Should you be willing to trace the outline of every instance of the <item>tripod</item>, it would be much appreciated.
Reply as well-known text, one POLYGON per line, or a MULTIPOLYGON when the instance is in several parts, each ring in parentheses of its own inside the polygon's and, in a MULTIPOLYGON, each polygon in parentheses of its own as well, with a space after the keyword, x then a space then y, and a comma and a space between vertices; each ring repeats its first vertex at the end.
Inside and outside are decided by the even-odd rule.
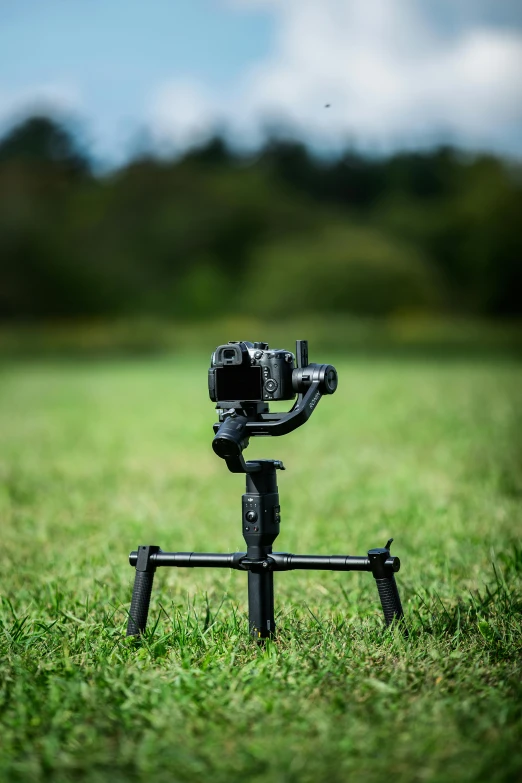
POLYGON ((214 451, 225 460, 231 473, 246 473, 246 491, 242 498, 242 531, 247 551, 228 554, 185 552, 165 552, 155 545, 143 545, 129 555, 129 562, 136 570, 126 636, 138 635, 145 631, 155 571, 158 567, 229 568, 248 572, 249 627, 251 636, 259 641, 275 636, 274 593, 273 573, 277 571, 305 570, 348 571, 370 571, 375 579, 386 625, 400 621, 404 635, 403 611, 394 574, 400 570, 399 558, 390 555, 391 538, 383 548, 370 549, 366 556, 335 556, 301 555, 273 551, 272 546, 279 533, 281 516, 276 471, 285 469, 281 461, 273 460, 244 461, 242 453, 251 435, 281 435, 302 425, 311 415, 322 395, 334 393, 337 385, 337 374, 331 365, 308 365, 307 341, 297 341, 296 387, 301 390, 293 409, 285 414, 270 414, 265 403, 246 404, 237 401, 234 407, 220 413, 220 422, 215 425, 214 451))

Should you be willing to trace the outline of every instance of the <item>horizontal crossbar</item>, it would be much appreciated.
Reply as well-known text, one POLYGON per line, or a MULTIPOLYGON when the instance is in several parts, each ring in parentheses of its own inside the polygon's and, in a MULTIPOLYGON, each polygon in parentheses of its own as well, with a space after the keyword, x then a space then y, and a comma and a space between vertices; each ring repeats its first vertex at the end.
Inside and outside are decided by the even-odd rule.
MULTIPOLYGON (((150 555, 150 562, 153 567, 201 567, 228 568, 247 571, 253 568, 261 568, 272 571, 307 570, 352 571, 365 571, 370 572, 372 569, 369 557, 343 556, 298 555, 278 552, 271 553, 261 560, 249 560, 245 552, 238 552, 227 554, 187 552, 166 552, 160 551, 150 555)), ((400 567, 399 557, 389 556, 384 563, 385 570, 389 573, 399 572, 400 567)), ((138 551, 132 551, 129 557, 129 561, 132 566, 136 566, 138 558, 138 551)))

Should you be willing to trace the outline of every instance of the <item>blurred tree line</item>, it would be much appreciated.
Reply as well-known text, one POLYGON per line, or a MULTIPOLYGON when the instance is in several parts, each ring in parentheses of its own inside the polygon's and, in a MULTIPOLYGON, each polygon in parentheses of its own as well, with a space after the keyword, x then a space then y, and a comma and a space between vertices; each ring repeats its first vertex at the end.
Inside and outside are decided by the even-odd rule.
POLYGON ((350 151, 333 161, 316 158, 302 143, 271 140, 254 157, 241 156, 217 138, 173 161, 141 155, 111 174, 97 175, 73 134, 49 117, 32 117, 0 139, 0 318, 7 322, 154 314, 168 317, 201 319, 232 312, 264 316, 339 313, 384 316, 400 313, 446 313, 500 318, 522 316, 522 178, 520 168, 489 155, 467 156, 448 148, 422 153, 402 153, 383 158, 369 158, 350 151))

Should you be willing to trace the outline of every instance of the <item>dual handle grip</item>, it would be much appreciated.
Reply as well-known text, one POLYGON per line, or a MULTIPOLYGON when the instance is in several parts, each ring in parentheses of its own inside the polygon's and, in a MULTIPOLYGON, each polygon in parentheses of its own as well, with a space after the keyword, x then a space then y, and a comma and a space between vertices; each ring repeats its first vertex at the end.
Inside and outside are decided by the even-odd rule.
MULTIPOLYGON (((149 556, 160 551, 159 546, 139 546, 133 591, 127 627, 126 636, 136 636, 144 632, 146 627, 156 566, 149 556)), ((368 554, 372 573, 375 579, 387 628, 394 623, 400 623, 403 634, 407 638, 408 632, 403 621, 404 615, 394 573, 384 566, 390 555, 388 548, 370 550, 368 554)))

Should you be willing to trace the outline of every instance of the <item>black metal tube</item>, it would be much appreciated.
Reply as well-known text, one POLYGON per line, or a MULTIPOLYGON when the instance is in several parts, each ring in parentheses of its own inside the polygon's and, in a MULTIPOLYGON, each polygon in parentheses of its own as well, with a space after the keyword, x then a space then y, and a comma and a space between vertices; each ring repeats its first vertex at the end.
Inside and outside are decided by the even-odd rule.
POLYGON ((274 598, 273 581, 273 574, 268 568, 264 569, 256 565, 255 570, 249 570, 248 578, 249 627, 251 636, 258 641, 275 636, 274 598))
POLYGON ((270 558, 276 562, 272 569, 277 571, 290 570, 324 570, 347 571, 371 571, 369 557, 342 556, 297 555, 284 553, 271 553, 270 558))
MULTIPOLYGON (((345 556, 298 555, 287 553, 270 553, 267 557, 270 570, 275 571, 300 570, 360 571, 372 571, 369 557, 345 556)), ((249 563, 241 563, 246 557, 246 552, 238 552, 227 554, 187 552, 159 552, 150 556, 151 561, 155 567, 165 566, 170 567, 208 567, 229 568, 248 571, 249 563)), ((388 557, 384 563, 385 570, 389 573, 397 572, 400 568, 400 560, 396 557, 388 557)), ((136 565, 137 559, 137 551, 130 552, 129 561, 131 565, 136 565)))
MULTIPOLYGON (((245 557, 245 553, 232 553, 228 554, 212 553, 182 552, 163 552, 161 551, 150 557, 155 567, 165 566, 176 567, 206 567, 229 568, 236 568, 242 570, 240 564, 240 560, 245 557)), ((129 556, 129 563, 134 566, 137 562, 137 551, 132 551, 129 556)))

